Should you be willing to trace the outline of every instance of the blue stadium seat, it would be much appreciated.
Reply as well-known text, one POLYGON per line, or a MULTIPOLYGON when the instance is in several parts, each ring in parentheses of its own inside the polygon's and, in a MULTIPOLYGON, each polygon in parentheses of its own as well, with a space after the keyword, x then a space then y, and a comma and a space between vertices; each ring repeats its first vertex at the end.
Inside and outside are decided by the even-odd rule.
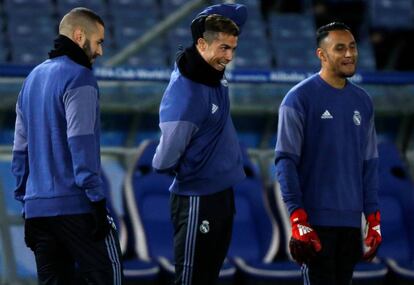
POLYGON ((125 131, 121 130, 109 130, 105 131, 102 131, 101 136, 101 145, 104 146, 124 146, 125 144, 127 134, 125 131))
POLYGON ((157 24, 158 20, 157 18, 150 14, 150 16, 143 11, 137 12, 135 16, 133 17, 128 13, 125 14, 113 15, 114 19, 113 18, 114 39, 118 47, 118 48, 122 48, 133 41, 146 33, 148 29, 152 27, 157 24))
POLYGON ((242 34, 240 35, 234 61, 235 68, 246 69, 267 69, 271 68, 272 62, 272 51, 271 53, 269 42, 266 35, 266 27, 261 17, 259 8, 253 5, 248 8, 249 9, 248 20, 243 28, 242 34))
POLYGON ((240 69, 244 69, 267 70, 271 67, 272 63, 271 56, 271 52, 269 48, 267 38, 242 37, 243 34, 240 38, 234 59, 233 60, 235 68, 240 69))
POLYGON ((278 253, 280 244, 280 231, 276 219, 272 216, 263 183, 257 170, 247 154, 247 150, 242 146, 243 159, 244 169, 246 173, 246 179, 236 185, 235 190, 236 212, 234 224, 232 241, 229 252, 229 256, 237 266, 238 272, 242 279, 247 284, 260 284, 265 281, 274 282, 282 285, 284 281, 290 282, 299 280, 300 272, 297 265, 291 262, 283 261, 274 261, 278 253))
POLYGON ((414 10, 414 5, 413 1, 409 0, 368 0, 368 8, 370 19, 370 23, 371 27, 376 28, 382 28, 390 30, 395 30, 414 29, 414 23, 412 17, 414 10))
MULTIPOLYGON (((37 45, 41 43, 32 43, 34 44, 33 48, 29 49, 22 45, 14 46, 11 50, 12 59, 12 63, 16 64, 27 65, 35 65, 39 64, 48 58, 48 52, 52 49, 52 44, 47 45, 37 45)), ((47 42, 52 43, 53 39, 47 42)), ((26 44, 30 43, 27 40, 26 44)), ((12 44, 15 45, 15 43, 12 44)))
POLYGON ((316 49, 315 36, 315 28, 313 19, 311 17, 300 14, 279 14, 271 16, 270 20, 271 44, 272 42, 277 68, 309 69, 314 70, 318 69, 320 65, 315 53, 316 49))
POLYGON ((0 205, 6 207, 6 211, 8 215, 16 215, 21 216, 22 207, 21 203, 15 200, 14 198, 15 178, 11 172, 11 163, 12 155, 0 155, 0 177, 1 189, 3 192, 4 197, 5 205, 0 205))
POLYGON ((260 146, 261 138, 261 134, 257 132, 249 131, 242 132, 240 131, 237 133, 240 143, 250 148, 257 148, 260 146))
POLYGON ((114 28, 114 34, 117 39, 119 39, 123 36, 136 36, 136 33, 141 33, 147 30, 156 24, 157 24, 161 16, 161 10, 157 1, 145 0, 140 1, 132 0, 108 0, 108 11, 112 17, 114 28))
MULTIPOLYGON (((155 173, 152 169, 151 162, 156 146, 156 141, 152 141, 146 140, 139 145, 133 167, 128 170, 125 182, 124 194, 126 217, 129 232, 131 233, 129 247, 132 247, 136 255, 143 260, 156 259, 159 263, 161 259, 172 260, 173 255, 172 250, 172 227, 169 221, 168 200, 169 199, 168 188, 172 181, 171 177, 155 173)), ((171 264, 169 267, 161 263, 163 269, 172 275, 171 264)))
MULTIPOLYGON (((189 1, 187 0, 163 0, 162 3, 162 10, 164 15, 166 15, 174 11, 184 5, 189 1)), ((196 11, 194 13, 196 14, 200 11, 196 11)))
POLYGON ((191 15, 190 17, 187 17, 183 20, 175 27, 170 30, 167 35, 168 41, 168 45, 167 47, 169 54, 168 62, 169 60, 169 65, 168 67, 172 69, 174 65, 177 55, 181 50, 191 46, 193 42, 190 29, 190 25, 192 20, 195 15, 191 15))
MULTIPOLYGON (((176 58, 177 54, 180 50, 191 46, 193 42, 190 28, 191 22, 194 18, 198 12, 193 12, 188 16, 183 19, 174 27, 168 31, 167 35, 167 39, 168 39, 166 48, 169 54, 168 57, 168 63, 169 61, 168 67, 172 69, 174 65, 176 58)), ((163 13, 166 17, 172 11, 177 8, 172 3, 168 3, 163 5, 163 13)), ((164 1, 165 3, 170 1, 164 1)))
MULTIPOLYGON (((104 147, 121 147, 126 145, 127 137, 131 127, 131 116, 127 114, 111 114, 105 113, 101 115, 101 145, 104 147)), ((118 100, 122 100, 121 98, 117 97, 118 100)))
POLYGON ((318 71, 320 68, 320 61, 316 55, 316 46, 314 46, 314 40, 310 41, 305 38, 301 39, 297 39, 293 41, 280 41, 284 44, 280 44, 275 47, 274 52, 276 63, 277 68, 280 68, 288 70, 308 70, 314 72, 318 71))
MULTIPOLYGON (((5 63, 7 59, 8 55, 8 48, 5 41, 2 33, 0 31, 0 63, 5 63)), ((0 23, 0 30, 2 26, 1 20, 0 23)))
MULTIPOLYGON (((26 247, 24 240, 23 219, 21 225, 14 225, 9 228, 9 232, 12 238, 11 241, 11 248, 16 265, 17 272, 17 277, 23 278, 36 279, 36 266, 33 253, 30 249, 26 247)), ((0 155, 0 190, 4 199, 5 205, 0 205, 0 207, 5 207, 7 215, 20 217, 22 208, 20 203, 15 200, 13 193, 15 183, 15 179, 11 172, 11 155, 0 155)))
POLYGON ((273 149, 275 149, 277 137, 277 135, 275 132, 270 138, 269 143, 269 147, 273 149))
MULTIPOLYGON (((364 262, 358 262, 354 270, 353 277, 353 284, 383 284, 385 278, 388 271, 386 265, 378 260, 374 260, 374 261, 370 263, 364 262)), ((284 254, 291 260, 293 260, 290 254, 289 249, 288 243, 291 236, 291 228, 288 210, 287 209, 282 199, 279 182, 275 182, 275 185, 273 189, 273 193, 271 193, 271 197, 275 200, 276 210, 281 219, 281 223, 283 226, 284 237, 282 238, 284 246, 284 254)))
POLYGON ((297 39, 306 39, 310 41, 308 45, 315 44, 315 31, 316 31, 313 18, 309 15, 296 14, 292 13, 292 14, 287 13, 285 14, 272 14, 270 18, 270 31, 272 40, 276 40, 276 46, 279 44, 285 43, 285 41, 293 41, 297 39))
POLYGON ((13 144, 14 134, 14 129, 9 128, 5 127, 2 127, 0 130, 0 145, 11 145, 13 144))
POLYGON ((6 13, 14 13, 18 14, 22 16, 27 16, 23 19, 28 20, 28 18, 32 17, 37 14, 32 11, 42 11, 42 15, 52 15, 54 11, 53 1, 47 0, 4 0, 4 8, 6 13))
POLYGON ((111 12, 116 12, 115 9, 118 10, 129 10, 132 15, 137 9, 148 9, 159 10, 159 8, 158 1, 148 0, 138 0, 140 1, 134 0, 108 0, 108 4, 111 12))
MULTIPOLYGON (((127 224, 131 225, 131 230, 134 234, 135 242, 133 246, 137 255, 145 260, 150 259, 154 259, 158 261, 167 279, 171 279, 174 273, 173 256, 173 228, 170 220, 169 201, 170 195, 168 189, 173 180, 172 176, 156 173, 152 168, 152 159, 158 142, 148 140, 141 143, 137 151, 137 155, 134 165, 127 173, 125 189, 125 203, 127 214, 126 218, 127 224)), ((220 280, 231 280, 235 274, 235 269, 230 263, 225 263, 220 272, 220 280)))
POLYGON ((13 63, 22 64, 37 64, 48 58, 48 52, 53 48, 53 40, 57 33, 57 26, 55 20, 48 16, 23 16, 18 13, 9 11, 9 19, 7 27, 11 48, 11 54, 13 63), (24 17, 25 21, 20 20, 24 17))
POLYGON ((149 5, 145 5, 144 1, 126 1, 114 1, 109 3, 109 10, 111 13, 113 21, 113 26, 114 40, 118 48, 122 48, 137 38, 141 36, 160 21, 160 12, 156 3, 149 5))
MULTIPOLYGON (((7 23, 7 31, 11 41, 20 40, 19 44, 24 44, 24 38, 41 43, 45 40, 48 40, 51 36, 53 38, 57 33, 58 24, 53 16, 53 4, 48 0, 39 0, 31 1, 23 0, 21 1, 14 0, 9 1, 9 5, 6 5, 6 12, 8 20, 7 23), (42 8, 42 13, 40 14, 33 13, 33 11, 41 10, 42 8), (23 17, 25 21, 21 21, 23 17)), ((27 45, 25 45, 26 49, 27 45)))
POLYGON ((172 58, 175 59, 175 55, 177 52, 179 47, 181 47, 185 48, 191 46, 193 42, 190 30, 190 26, 191 20, 192 19, 188 18, 185 20, 180 24, 176 27, 171 30, 168 35, 169 43, 172 54, 172 58))
POLYGON ((13 40, 15 38, 19 39, 23 37, 28 37, 32 39, 36 38, 40 41, 40 40, 44 40, 51 36, 55 36, 57 34, 58 26, 55 20, 49 15, 36 16, 32 16, 24 21, 21 21, 21 15, 14 12, 9 14, 8 19, 8 23, 7 27, 9 35, 13 40))
MULTIPOLYGON (((126 47, 126 46, 142 36, 149 30, 160 22, 159 9, 138 7, 136 10, 113 10, 113 25, 114 35, 113 40, 115 45, 119 50, 126 47)), ((156 39, 149 46, 145 47, 136 54, 128 58, 127 63, 123 65, 135 67, 160 68, 167 66, 168 53, 165 52, 166 46, 163 38, 156 39)))
MULTIPOLYGON (((85 7, 90 9, 97 13, 100 17, 105 18, 106 18, 107 11, 107 7, 105 1, 106 0, 57 0, 56 3, 57 7, 57 11, 60 17, 64 15, 72 9, 76 7, 85 7)), ((105 23, 106 23, 105 19, 104 19, 105 23)))
POLYGON ((148 140, 159 140, 160 136, 161 135, 159 130, 139 130, 136 135, 135 141, 135 145, 138 145, 142 143, 143 141, 148 140))
POLYGON ((146 68, 167 68, 168 56, 169 55, 165 55, 165 49, 164 45, 162 41, 155 41, 147 47, 140 51, 136 54, 128 58, 126 66, 127 65, 131 67, 146 68))
POLYGON ((124 216, 124 207, 122 199, 122 190, 124 182, 126 172, 120 161, 118 156, 114 156, 109 154, 101 154, 102 178, 105 191, 109 201, 108 206, 115 217, 117 227, 118 226, 122 226, 121 221, 124 216))
POLYGON ((383 240, 377 256, 385 260, 391 271, 391 279, 394 284, 413 284, 414 280, 414 221, 412 217, 414 217, 414 184, 409 176, 407 166, 403 161, 397 148, 394 143, 385 141, 378 146, 380 162, 379 166, 380 174, 380 188, 379 192, 381 215, 381 229, 383 240))
POLYGON ((376 65, 374 53, 373 48, 370 42, 366 40, 359 43, 358 44, 358 70, 361 71, 375 71, 376 69, 376 65))
MULTIPOLYGON (((103 186, 106 193, 107 201, 107 206, 112 216, 117 227, 122 253, 125 254, 128 235, 123 215, 123 210, 122 205, 119 205, 121 202, 119 197, 122 185, 119 180, 123 178, 124 172, 114 159, 108 158, 102 160, 102 174, 103 186)), ((158 282, 160 269, 156 262, 149 260, 143 260, 136 258, 131 258, 123 260, 123 270, 125 278, 127 282, 138 282, 142 284, 146 283, 151 284, 158 282)))

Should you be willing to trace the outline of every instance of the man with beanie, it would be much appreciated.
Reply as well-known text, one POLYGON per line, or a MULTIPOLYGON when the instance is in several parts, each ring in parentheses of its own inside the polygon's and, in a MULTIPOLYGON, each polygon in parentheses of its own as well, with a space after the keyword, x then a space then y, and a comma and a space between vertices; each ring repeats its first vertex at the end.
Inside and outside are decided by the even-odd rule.
POLYGON ((23 84, 16 106, 16 119, 13 152, 12 171, 16 178, 15 198, 23 204, 23 215, 25 219, 25 243, 35 254, 39 284, 108 284, 122 284, 122 271, 119 242, 112 220, 108 215, 105 196, 100 175, 100 123, 99 94, 97 82, 92 72, 92 64, 95 58, 103 54, 104 23, 98 15, 86 8, 75 8, 64 16, 59 27, 59 35, 55 41, 55 47, 49 54, 49 59, 37 66, 28 76, 23 84), (74 276, 78 276, 83 281, 75 280, 74 276))
POLYGON ((217 280, 230 243, 235 210, 232 186, 246 177, 243 170, 241 152, 230 114, 228 84, 224 75, 225 67, 233 58, 241 28, 248 17, 246 6, 235 4, 219 4, 207 8, 192 21, 191 28, 194 44, 178 55, 175 67, 160 106, 160 127, 162 135, 153 160, 153 167, 160 172, 171 172, 175 174, 175 179, 170 187, 171 197, 171 216, 174 229, 174 249, 176 274, 174 284, 213 285, 217 280))

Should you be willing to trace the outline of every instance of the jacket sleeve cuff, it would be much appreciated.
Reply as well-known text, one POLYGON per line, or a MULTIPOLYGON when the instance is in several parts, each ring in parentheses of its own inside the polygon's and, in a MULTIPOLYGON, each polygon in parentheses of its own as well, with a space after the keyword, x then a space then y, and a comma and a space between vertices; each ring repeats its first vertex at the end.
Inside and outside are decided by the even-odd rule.
POLYGON ((103 199, 105 199, 105 194, 104 196, 103 190, 101 186, 98 186, 98 187, 86 189, 85 192, 88 198, 91 202, 95 202, 99 201, 103 199))

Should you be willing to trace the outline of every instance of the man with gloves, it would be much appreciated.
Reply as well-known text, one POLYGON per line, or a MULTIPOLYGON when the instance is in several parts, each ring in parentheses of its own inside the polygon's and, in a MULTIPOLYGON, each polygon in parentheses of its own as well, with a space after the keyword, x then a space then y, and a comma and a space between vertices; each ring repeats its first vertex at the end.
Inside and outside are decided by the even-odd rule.
POLYGON ((99 93, 97 83, 92 71, 92 64, 96 57, 103 55, 104 23, 98 15, 86 8, 75 8, 64 16, 59 26, 59 35, 55 41, 54 49, 49 53, 49 59, 34 68, 24 82, 16 106, 16 119, 13 152, 12 171, 16 179, 15 198, 23 204, 23 215, 25 219, 25 242, 35 255, 39 284, 122 284, 122 269, 119 243, 112 219, 108 215, 105 196, 100 175, 100 124, 99 93), (75 280, 74 276, 78 276, 83 281, 75 280))
POLYGON ((355 265, 362 257, 366 260, 372 260, 381 242, 380 219, 378 200, 378 157, 373 105, 370 97, 365 91, 348 80, 355 73, 358 53, 355 40, 349 28, 343 23, 334 22, 319 28, 317 32, 317 55, 321 62, 320 72, 302 81, 290 90, 280 106, 276 150, 276 174, 281 187, 282 196, 290 214, 292 229, 292 235, 289 246, 292 257, 302 265, 302 271, 305 284, 350 284, 355 265), (362 254, 361 229, 361 213, 365 215, 367 223, 367 234, 364 241, 369 250, 362 254))

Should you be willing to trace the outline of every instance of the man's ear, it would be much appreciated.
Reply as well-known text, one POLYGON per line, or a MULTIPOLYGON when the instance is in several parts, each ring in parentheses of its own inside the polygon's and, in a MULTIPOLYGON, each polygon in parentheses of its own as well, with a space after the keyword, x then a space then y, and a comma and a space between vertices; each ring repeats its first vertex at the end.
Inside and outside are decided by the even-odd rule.
POLYGON ((197 43, 197 45, 201 52, 202 50, 203 52, 205 51, 207 47, 207 43, 205 39, 203 38, 198 38, 197 43))
POLYGON ((326 59, 324 52, 325 51, 321 48, 317 48, 316 53, 317 57, 322 61, 325 61, 326 59))
POLYGON ((84 31, 79 27, 78 27, 73 30, 73 41, 79 45, 81 47, 83 47, 86 41, 86 36, 84 31))

